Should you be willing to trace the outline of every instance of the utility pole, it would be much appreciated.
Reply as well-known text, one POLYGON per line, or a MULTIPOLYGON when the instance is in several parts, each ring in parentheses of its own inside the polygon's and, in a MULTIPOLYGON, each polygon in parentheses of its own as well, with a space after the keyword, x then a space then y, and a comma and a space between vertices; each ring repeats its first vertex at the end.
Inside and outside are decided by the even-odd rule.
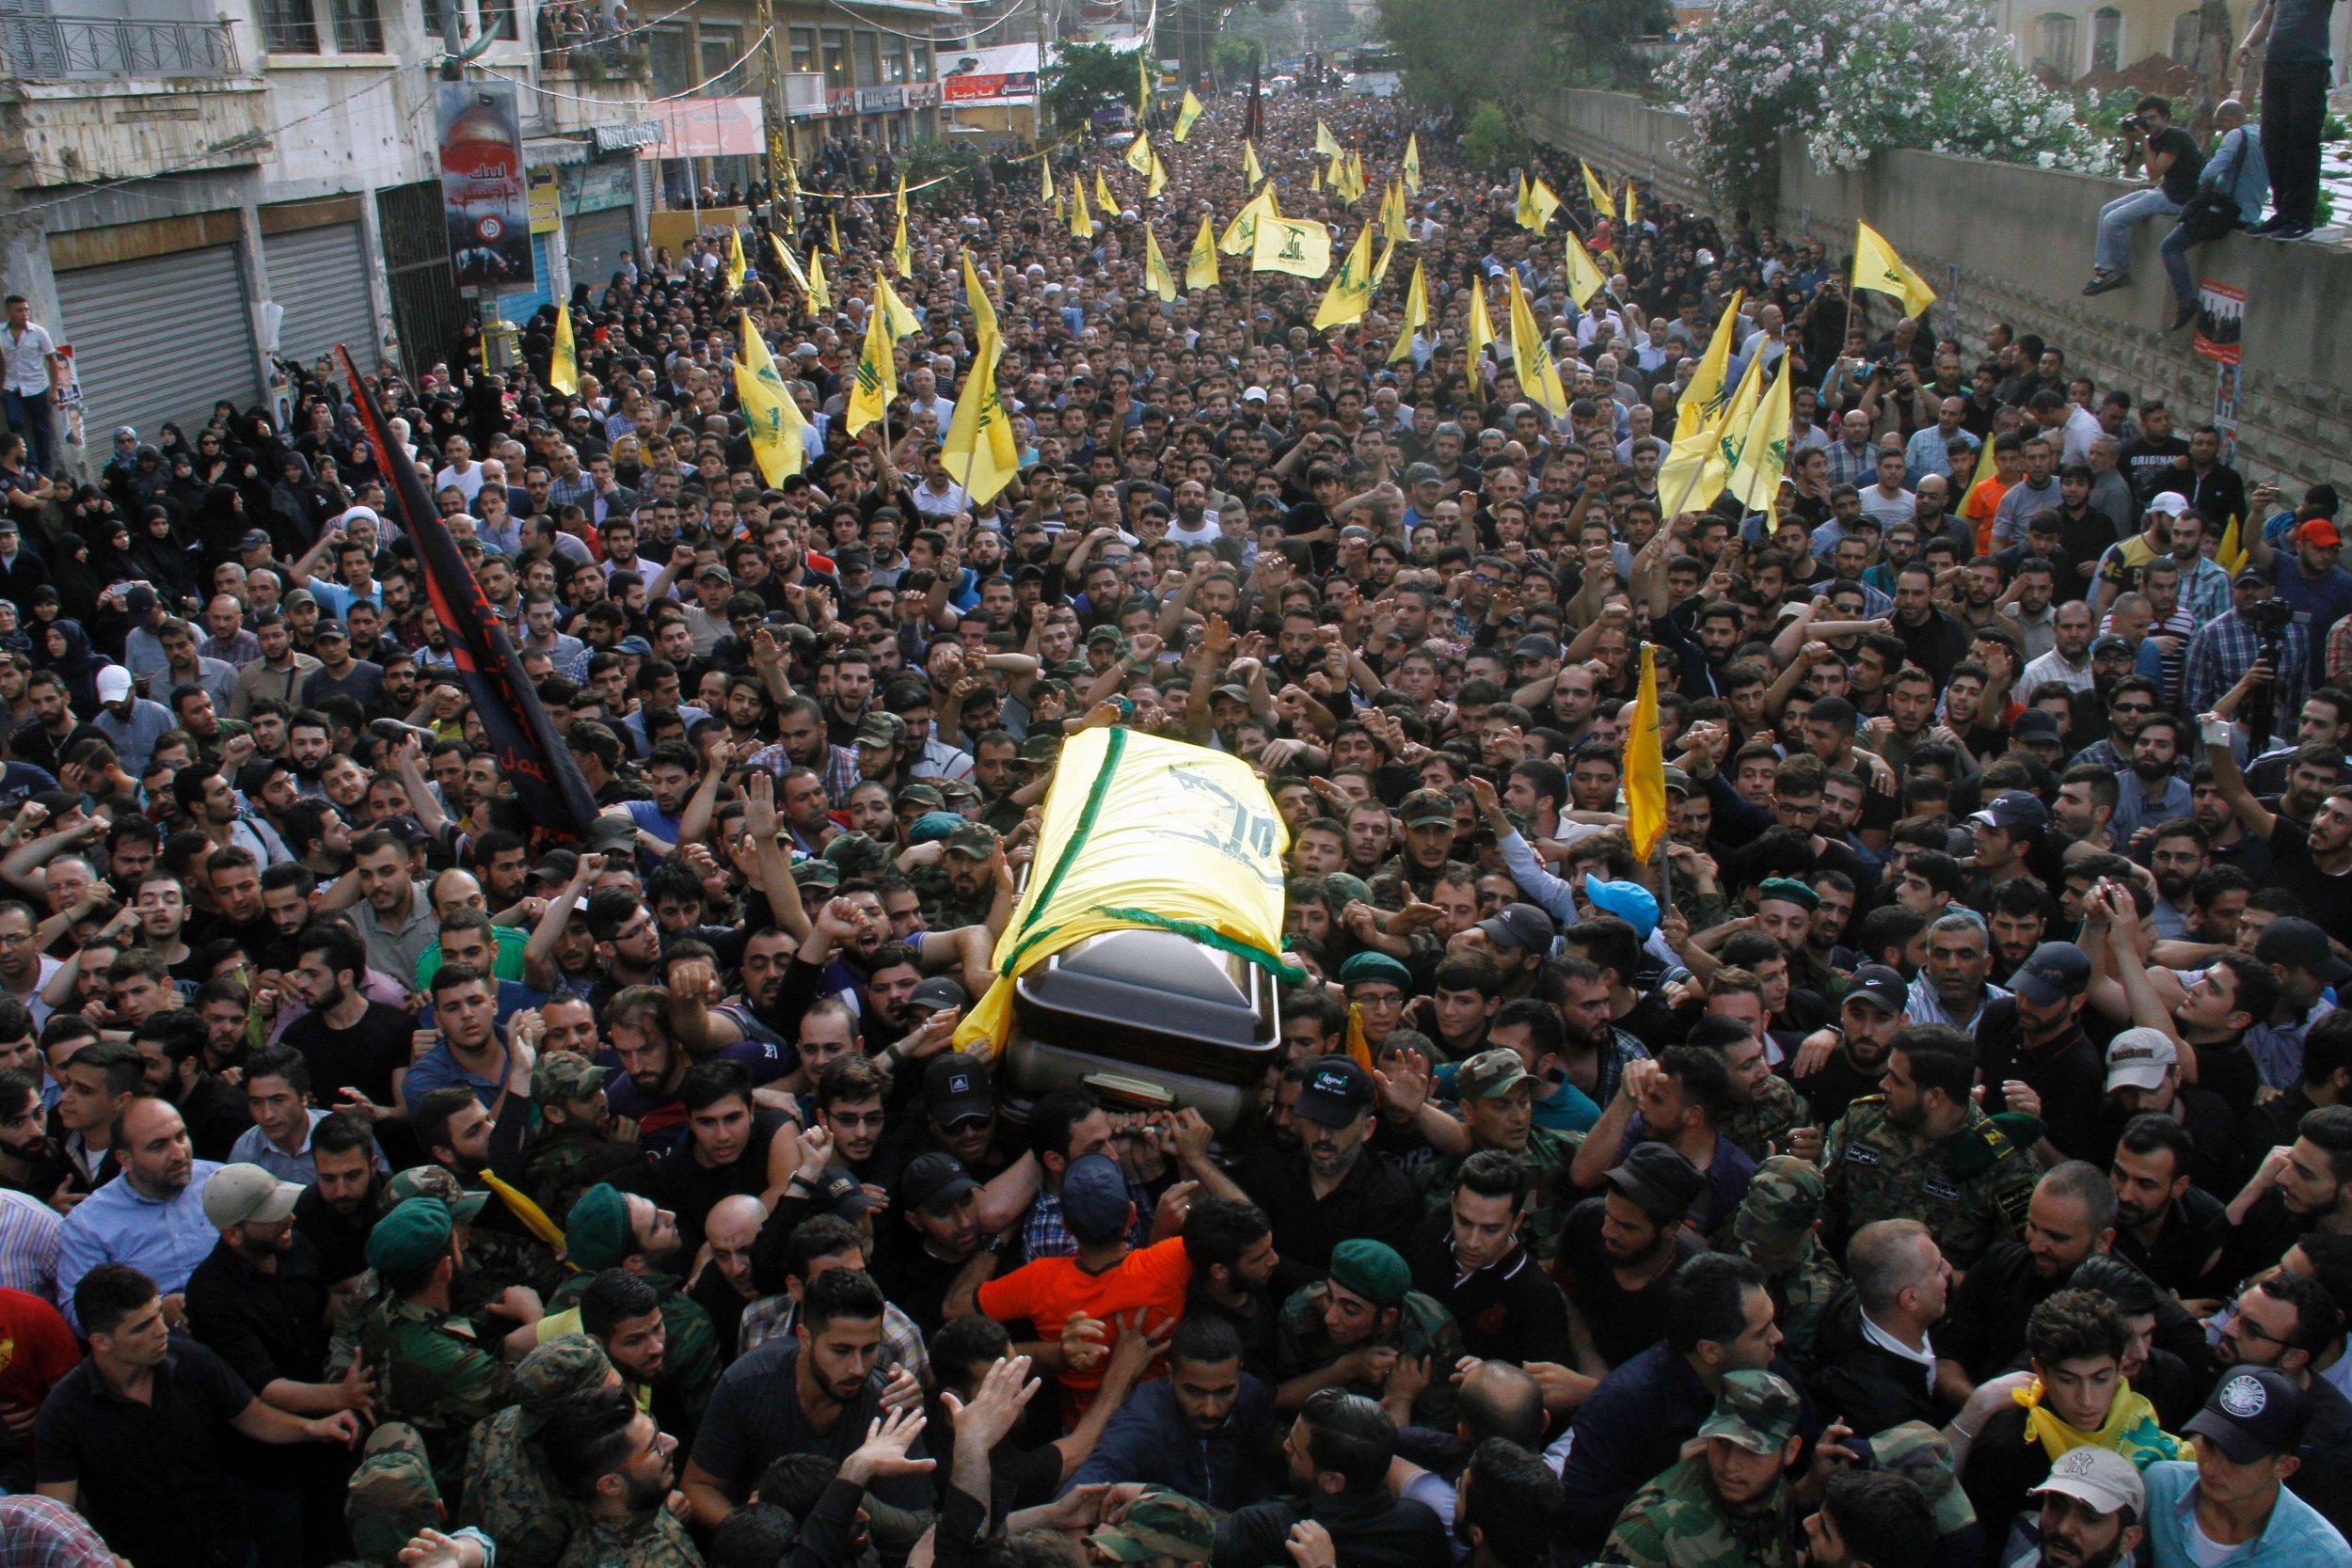
POLYGON ((790 223, 796 231, 802 219, 794 167, 796 159, 792 129, 782 88, 783 55, 775 20, 773 0, 757 0, 755 18, 763 33, 761 104, 769 166, 770 219, 771 226, 778 202, 787 200, 790 223), (788 188, 794 193, 788 198, 783 194, 788 188))

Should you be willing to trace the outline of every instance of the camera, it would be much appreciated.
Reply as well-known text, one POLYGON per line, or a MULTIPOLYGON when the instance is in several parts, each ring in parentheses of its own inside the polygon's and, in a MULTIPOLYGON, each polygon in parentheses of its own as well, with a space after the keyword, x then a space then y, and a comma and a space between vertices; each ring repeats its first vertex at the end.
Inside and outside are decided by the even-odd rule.
MULTIPOLYGON (((2283 672, 2285 659, 2283 638, 2294 621, 2294 608, 2288 601, 2274 597, 2255 602, 2245 614, 2260 639, 2257 659, 2275 672, 2283 672)), ((2276 681, 2262 683, 2255 689, 2261 693, 2243 719, 2250 744, 2257 753, 2268 745, 2274 732, 2276 702, 2271 689, 2276 681)))
POLYGON ((2148 117, 2144 114, 2136 112, 2122 119, 2120 128, 2126 133, 2143 135, 2150 134, 2151 126, 2148 117))
POLYGON ((2293 606, 2287 601, 2276 597, 2256 602, 2248 611, 2247 618, 2265 642, 2282 638, 2294 619, 2293 606))

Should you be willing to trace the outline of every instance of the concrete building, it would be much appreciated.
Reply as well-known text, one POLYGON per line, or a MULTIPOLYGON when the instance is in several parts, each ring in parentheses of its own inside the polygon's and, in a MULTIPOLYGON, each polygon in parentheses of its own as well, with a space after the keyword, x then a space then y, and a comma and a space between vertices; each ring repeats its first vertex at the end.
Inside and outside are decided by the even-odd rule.
MULTIPOLYGON (((2194 0, 1996 0, 1995 19, 2013 42, 2020 63, 2074 81, 2088 74, 2125 69, 2155 54, 2185 66, 2191 63, 2199 41, 2201 8, 2194 0)), ((2352 55, 2352 8, 2339 8, 2331 23, 2338 83, 2343 83, 2352 55)), ((2233 52, 2258 7, 2258 0, 2237 0, 2227 10, 2234 35, 2229 45, 2233 52)))

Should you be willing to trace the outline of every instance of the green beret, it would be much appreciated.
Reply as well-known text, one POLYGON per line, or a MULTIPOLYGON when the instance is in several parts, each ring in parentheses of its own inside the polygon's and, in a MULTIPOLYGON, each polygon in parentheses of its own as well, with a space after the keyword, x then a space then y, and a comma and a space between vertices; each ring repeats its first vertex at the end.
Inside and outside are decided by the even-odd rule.
POLYGON ((907 837, 910 844, 918 845, 945 839, 966 823, 960 815, 943 810, 933 810, 918 816, 908 830, 907 837))
POLYGON ((1357 1295, 1384 1307, 1401 1306, 1410 1287, 1410 1270, 1403 1258, 1391 1247, 1381 1242, 1359 1238, 1343 1242, 1332 1253, 1328 1272, 1330 1280, 1357 1295))
POLYGON ((1399 960, 1376 950, 1368 950, 1352 955, 1340 968, 1339 977, 1343 986, 1367 981, 1393 983, 1401 988, 1410 989, 1411 972, 1399 960))
POLYGON ((1818 895, 1804 882, 1789 878, 1775 877, 1765 880, 1760 886, 1758 901, 1775 899, 1794 903, 1810 911, 1818 909, 1820 902, 1818 895))
POLYGON ((449 1209, 436 1197, 414 1197, 404 1200, 379 1219, 370 1234, 366 1246, 367 1261, 381 1275, 396 1278, 414 1273, 448 1252, 454 1223, 449 1209))
POLYGON ((570 1211, 565 1223, 565 1259, 582 1270, 593 1272, 618 1265, 636 1249, 627 1197, 610 1183, 598 1183, 582 1193, 570 1211))

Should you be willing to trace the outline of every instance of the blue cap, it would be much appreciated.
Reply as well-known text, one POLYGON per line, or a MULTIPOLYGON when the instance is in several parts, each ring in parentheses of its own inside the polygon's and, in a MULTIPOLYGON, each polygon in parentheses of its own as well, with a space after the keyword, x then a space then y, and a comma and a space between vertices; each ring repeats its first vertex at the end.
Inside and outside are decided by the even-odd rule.
POLYGON ((1102 1154, 1088 1154, 1071 1163, 1064 1173, 1060 1194, 1065 1226, 1082 1244, 1108 1242, 1123 1233, 1128 1227, 1131 1204, 1125 1175, 1116 1162, 1102 1154))
POLYGON ((1597 909, 1623 919, 1632 926, 1638 940, 1645 941, 1658 927, 1660 912, 1656 896, 1638 883, 1627 880, 1603 881, 1587 872, 1585 886, 1586 898, 1597 909))
POLYGON ((958 814, 943 811, 931 811, 917 816, 908 830, 908 843, 918 845, 945 839, 966 824, 965 819, 958 814))

